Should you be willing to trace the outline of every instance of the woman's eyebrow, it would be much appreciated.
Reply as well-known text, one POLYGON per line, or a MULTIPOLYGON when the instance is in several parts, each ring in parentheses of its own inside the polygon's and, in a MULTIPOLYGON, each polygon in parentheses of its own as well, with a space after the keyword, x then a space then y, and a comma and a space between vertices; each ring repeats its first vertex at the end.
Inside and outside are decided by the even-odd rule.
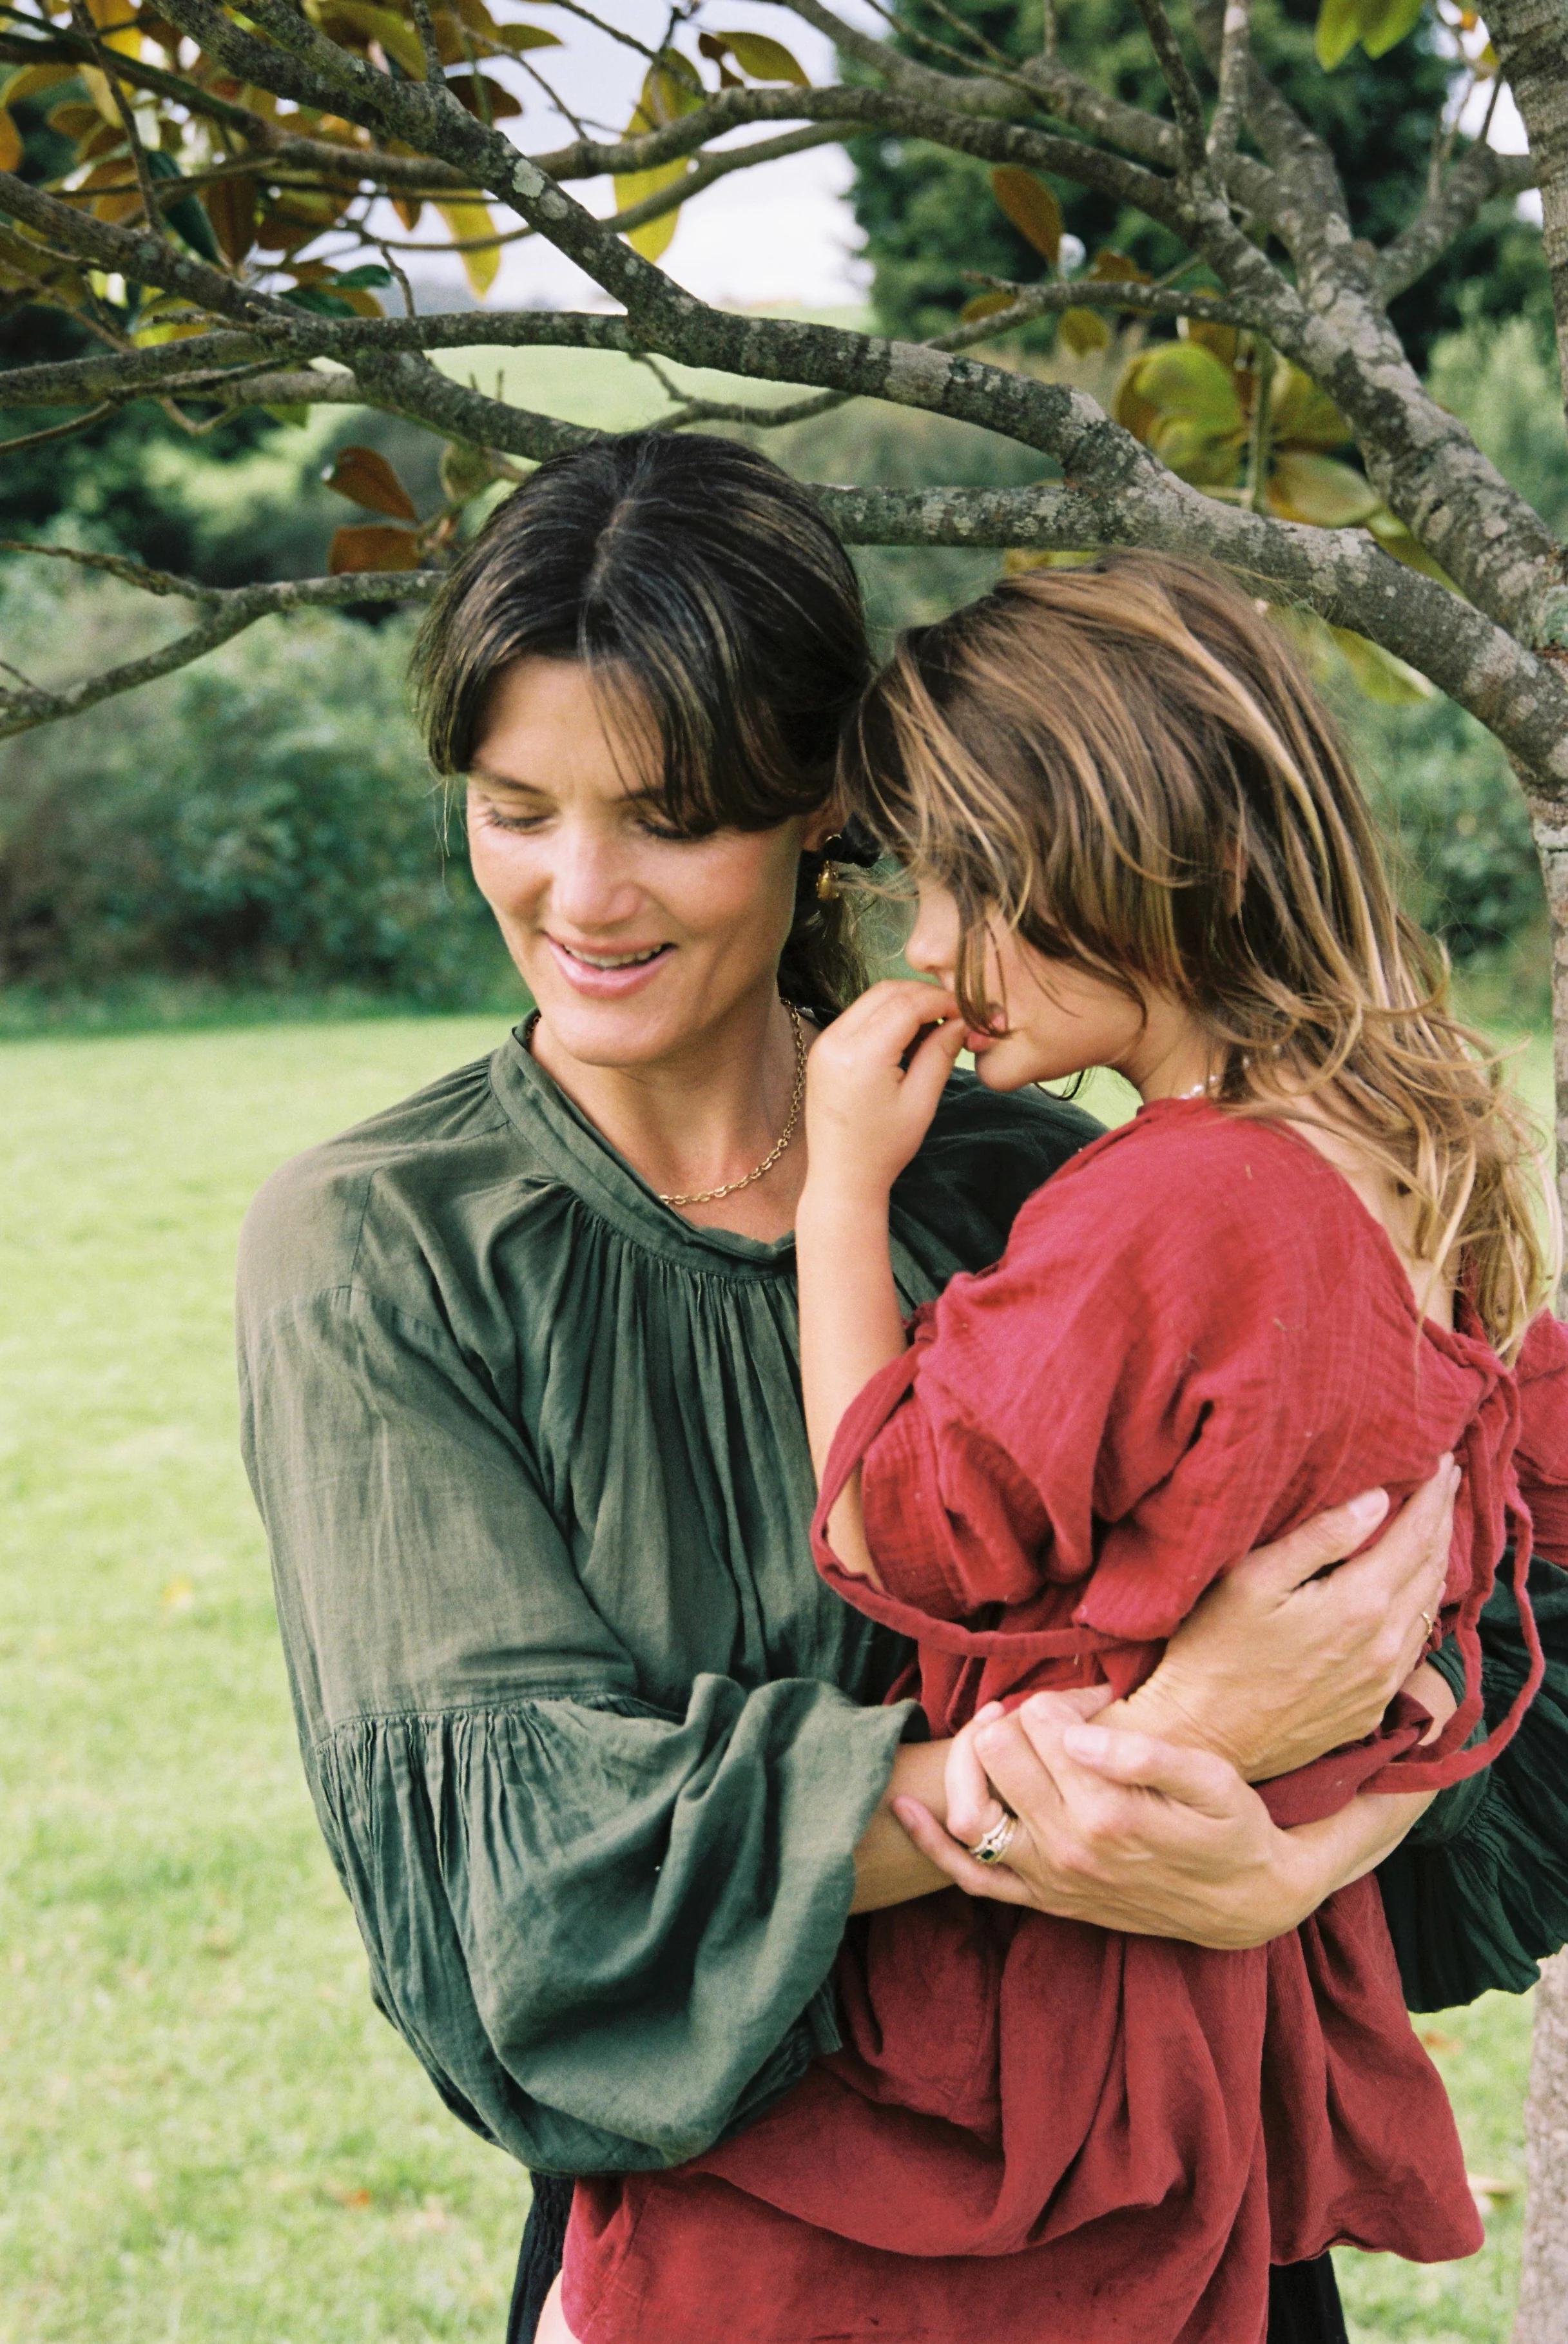
POLYGON ((479 764, 469 767, 466 778, 470 783, 491 789, 545 797, 549 793, 543 784, 513 776, 499 774, 479 764))

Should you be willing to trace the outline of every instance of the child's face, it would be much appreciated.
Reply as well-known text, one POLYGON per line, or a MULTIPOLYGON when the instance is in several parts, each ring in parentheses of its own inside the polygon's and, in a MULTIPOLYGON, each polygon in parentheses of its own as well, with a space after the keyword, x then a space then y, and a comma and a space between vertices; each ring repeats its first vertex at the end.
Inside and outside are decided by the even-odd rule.
MULTIPOLYGON (((1102 1066, 1114 1067, 1136 1082, 1148 1049, 1151 1021, 1144 1005, 1106 982, 1068 964, 1048 959, 999 924, 987 937, 985 995, 996 1007, 994 1036, 975 1042, 977 1068, 986 1085, 1003 1092, 1102 1066)), ((950 989, 956 977, 961 927, 957 901, 945 886, 921 882, 916 924, 905 952, 911 967, 950 989)), ((1156 1012, 1157 1029, 1167 1021, 1156 1012)))

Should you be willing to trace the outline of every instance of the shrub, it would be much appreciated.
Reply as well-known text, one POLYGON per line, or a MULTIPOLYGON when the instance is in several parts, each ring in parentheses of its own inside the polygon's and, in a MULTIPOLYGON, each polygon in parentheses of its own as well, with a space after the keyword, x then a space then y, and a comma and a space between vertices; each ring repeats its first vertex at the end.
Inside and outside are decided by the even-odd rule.
MULTIPOLYGON (((0 746, 0 974, 9 984, 83 993, 132 977, 197 976, 250 989, 341 985, 437 1005, 494 997, 505 965, 493 922, 469 876, 458 824, 449 855, 440 803, 406 711, 402 685, 411 621, 371 629, 332 615, 267 623, 198 665, 82 716, 0 746)), ((31 598, 22 627, 35 639, 58 634, 79 659, 83 631, 113 636, 146 621, 105 620, 108 592, 74 581, 51 597, 31 598)), ((8 647, 20 631, 6 609, 8 647)))

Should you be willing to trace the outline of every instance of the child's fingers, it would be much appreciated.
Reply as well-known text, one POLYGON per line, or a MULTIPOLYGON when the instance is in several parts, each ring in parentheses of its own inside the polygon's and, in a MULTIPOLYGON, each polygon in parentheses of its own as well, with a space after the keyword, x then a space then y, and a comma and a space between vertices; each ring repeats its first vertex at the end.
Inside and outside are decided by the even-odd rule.
POLYGON ((904 1078, 903 1098, 910 1110, 922 1107, 933 1114, 966 1038, 960 1020, 950 1018, 924 1036, 910 1058, 904 1078))
POLYGON ((966 1730, 956 1738, 949 1752, 945 1773, 948 1831, 956 1840, 971 1847, 1002 1822, 1007 1811, 996 1794, 976 1751, 973 1733, 966 1730))

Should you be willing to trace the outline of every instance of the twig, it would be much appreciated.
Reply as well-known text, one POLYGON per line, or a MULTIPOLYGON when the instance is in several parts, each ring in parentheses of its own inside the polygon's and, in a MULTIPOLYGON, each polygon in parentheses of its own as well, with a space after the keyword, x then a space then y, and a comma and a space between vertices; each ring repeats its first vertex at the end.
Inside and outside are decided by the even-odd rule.
POLYGON ((0 460, 30 448, 71 436, 85 429, 116 409, 119 402, 106 399, 86 413, 73 420, 0 441, 0 460))
POLYGON ((1267 491, 1270 449, 1270 429, 1275 354, 1271 343, 1260 333, 1254 336, 1252 362, 1256 383, 1249 455, 1248 503, 1253 511, 1261 514, 1267 510, 1267 491))
POLYGON ((604 21, 577 0, 545 0, 545 5, 558 7, 589 24, 619 44, 635 51, 652 63, 657 63, 658 53, 630 34, 604 21))
POLYGON ((1243 118, 1250 57, 1249 38, 1250 0, 1226 0, 1219 74, 1219 100, 1210 125, 1207 145, 1208 157, 1221 167, 1235 150, 1243 118))
POLYGON ((444 81, 444 69, 431 13, 427 0, 410 0, 410 12, 414 20, 425 62, 425 81, 430 82, 444 81))
POLYGON ((82 0, 70 0, 72 17, 79 35, 92 50, 98 70, 102 72, 128 144, 147 228, 154 236, 167 239, 167 233, 137 125, 117 74, 109 62, 110 54, 82 0))
POLYGON ((1207 158, 1201 99, 1161 0, 1136 0, 1172 101, 1187 177, 1199 178, 1206 175, 1207 158))
POLYGON ((390 248, 383 242, 378 240, 375 247, 381 254, 389 271, 396 283, 405 305, 406 315, 412 319, 417 314, 417 306, 411 285, 407 275, 396 260, 390 248))

